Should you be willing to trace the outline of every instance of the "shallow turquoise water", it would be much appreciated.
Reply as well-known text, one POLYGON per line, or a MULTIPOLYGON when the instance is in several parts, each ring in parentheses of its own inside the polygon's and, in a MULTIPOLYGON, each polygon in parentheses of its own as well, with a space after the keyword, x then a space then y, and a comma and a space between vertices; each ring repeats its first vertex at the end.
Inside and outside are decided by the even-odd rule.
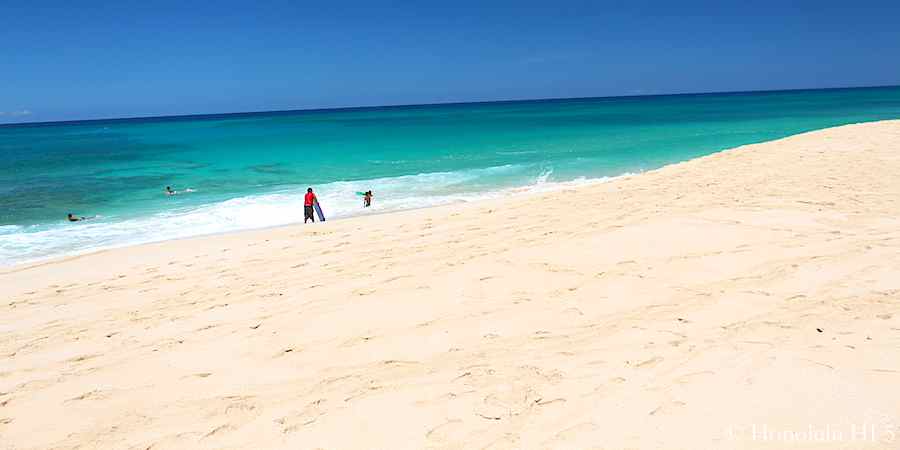
POLYGON ((478 199, 525 189, 541 189, 654 168, 728 148, 836 125, 900 117, 900 88, 879 88, 586 99, 397 107, 102 121, 0 127, 0 262, 7 264, 105 247, 303 221, 301 195, 308 185, 316 188, 326 214, 333 218, 478 199), (355 192, 372 189, 376 195, 373 208, 363 210, 355 192), (65 213, 100 216, 86 223, 65 223, 65 213), (169 198, 161 193, 166 185, 195 191, 169 198))

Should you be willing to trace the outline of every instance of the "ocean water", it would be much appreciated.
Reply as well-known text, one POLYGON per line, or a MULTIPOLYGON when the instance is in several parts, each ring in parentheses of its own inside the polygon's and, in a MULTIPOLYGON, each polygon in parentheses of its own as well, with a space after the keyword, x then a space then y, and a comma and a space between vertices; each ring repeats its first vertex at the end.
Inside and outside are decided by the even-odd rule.
POLYGON ((806 131, 850 123, 900 118, 900 88, 873 88, 505 102, 220 115, 0 126, 0 266, 96 249, 221 232, 302 222, 302 195, 309 185, 314 188, 329 219, 466 201, 601 180, 627 173, 635 173, 745 144, 770 140, 806 131), (364 210, 357 192, 372 189, 375 195, 373 206, 364 210), (68 212, 97 218, 74 224, 64 220, 68 212), (169 197, 162 193, 166 185, 191 192, 169 197))

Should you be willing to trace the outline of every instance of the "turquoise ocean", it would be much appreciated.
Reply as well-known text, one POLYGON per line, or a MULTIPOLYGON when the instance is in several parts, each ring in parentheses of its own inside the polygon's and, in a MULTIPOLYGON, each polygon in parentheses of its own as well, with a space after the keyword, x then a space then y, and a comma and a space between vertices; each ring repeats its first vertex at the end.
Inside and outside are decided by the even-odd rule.
POLYGON ((109 247, 302 222, 302 195, 309 185, 314 188, 329 219, 439 205, 596 182, 624 174, 640 172, 730 148, 842 124, 900 118, 900 87, 550 100, 364 108, 9 125, 0 126, 0 266, 109 247), (372 189, 375 195, 373 207, 364 209, 357 192, 372 189), (68 212, 97 218, 71 224, 64 219, 68 212), (193 191, 169 197, 162 192, 166 186, 193 191))

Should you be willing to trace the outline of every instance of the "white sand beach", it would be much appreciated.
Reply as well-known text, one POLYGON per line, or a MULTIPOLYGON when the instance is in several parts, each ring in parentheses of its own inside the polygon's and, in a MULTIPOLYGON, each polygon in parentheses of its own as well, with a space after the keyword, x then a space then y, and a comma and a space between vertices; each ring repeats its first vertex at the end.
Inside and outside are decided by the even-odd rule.
POLYGON ((135 246, 0 270, 0 449, 557 449, 895 449, 900 447, 900 121, 884 121, 828 129, 736 149, 606 183, 548 193, 345 220, 135 246))

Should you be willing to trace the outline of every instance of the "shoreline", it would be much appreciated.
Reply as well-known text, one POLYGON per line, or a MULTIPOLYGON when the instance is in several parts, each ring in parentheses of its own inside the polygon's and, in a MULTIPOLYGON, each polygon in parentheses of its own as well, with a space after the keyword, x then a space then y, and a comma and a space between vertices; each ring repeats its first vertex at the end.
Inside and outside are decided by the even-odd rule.
MULTIPOLYGON (((691 160, 687 160, 674 163, 654 169, 638 172, 627 172, 617 175, 557 182, 550 182, 551 186, 544 190, 537 190, 541 184, 526 185, 490 191, 480 192, 479 195, 492 195, 492 197, 473 200, 460 200, 443 204, 374 212, 367 212, 356 215, 334 219, 327 219, 326 223, 342 222, 348 220, 354 220, 439 208, 472 206, 487 202, 499 201, 507 199, 558 192, 569 189, 579 189, 639 175, 691 160)), ((260 232, 300 226, 305 224, 298 222, 286 224, 223 231, 142 242, 121 244, 107 247, 101 247, 18 262, 11 265, 0 265, 0 275, 13 272, 30 267, 51 264, 58 260, 63 261, 105 252, 149 245, 215 237, 254 232, 260 232)), ((741 146, 720 150, 712 154, 733 150, 741 146)), ((322 224, 319 220, 314 224, 322 224)))
POLYGON ((841 430, 816 448, 856 448, 851 430, 867 427, 867 448, 892 449, 900 435, 900 392, 896 388, 900 365, 900 119, 841 126, 730 149, 612 181, 556 191, 333 221, 317 226, 291 225, 116 248, 0 273, 0 355, 0 435, 13 449, 122 448, 518 448, 767 449, 804 431, 841 430))
MULTIPOLYGON (((727 148, 694 158, 675 162, 659 167, 638 172, 626 172, 617 175, 594 178, 586 178, 580 182, 576 180, 553 182, 554 186, 546 190, 537 191, 537 184, 514 187, 480 193, 480 195, 497 195, 494 197, 469 201, 464 200, 451 203, 355 215, 326 221, 332 223, 336 221, 357 220, 365 217, 395 214, 424 209, 440 208, 464 205, 477 205, 484 202, 498 201, 504 199, 514 199, 518 197, 557 192, 568 189, 588 188, 597 184, 607 183, 623 178, 637 176, 722 153, 738 150, 745 147, 763 144, 819 131, 868 123, 886 122, 884 121, 860 122, 833 127, 814 130, 787 136, 781 138, 727 148), (570 185, 579 182, 574 186, 570 185)), ((27 268, 104 252, 167 242, 175 242, 187 240, 209 238, 228 235, 293 227, 304 224, 297 222, 292 223, 234 230, 229 230, 157 240, 100 247, 17 262, 10 265, 0 265, 0 274, 15 272, 27 268)))

